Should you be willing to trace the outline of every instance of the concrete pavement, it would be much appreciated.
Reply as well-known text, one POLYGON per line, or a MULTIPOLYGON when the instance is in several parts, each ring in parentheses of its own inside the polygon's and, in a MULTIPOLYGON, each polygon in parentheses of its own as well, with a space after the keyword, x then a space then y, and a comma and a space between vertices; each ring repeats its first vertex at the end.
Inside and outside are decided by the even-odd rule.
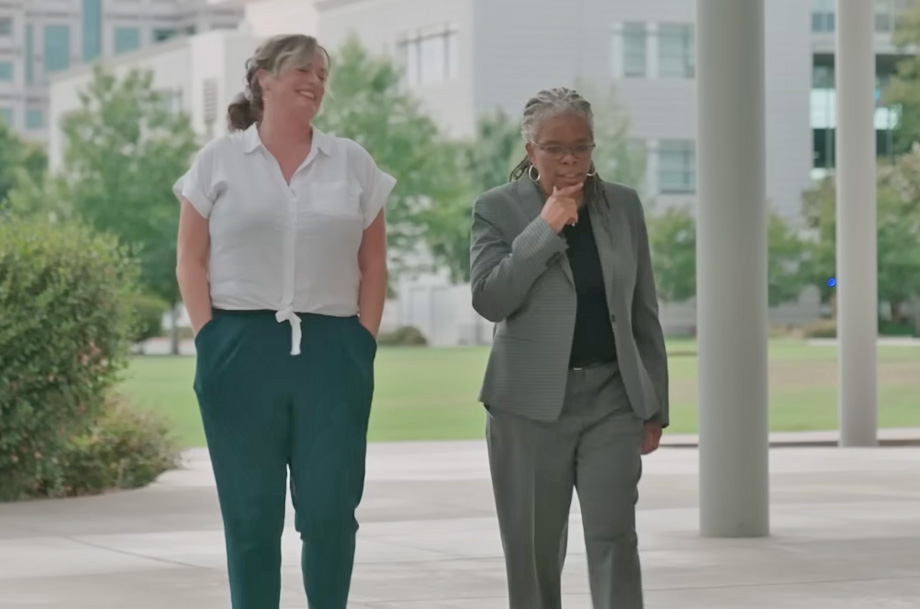
MULTIPOLYGON (((648 608, 715 609, 815 609, 920 608, 920 447, 899 447, 866 449, 786 448, 771 451, 772 536, 765 539, 716 540, 698 537, 697 454, 695 448, 665 448, 646 459, 638 517, 648 608)), ((147 489, 90 498, 0 505, 0 609, 223 609, 228 607, 220 520, 207 453, 196 449, 187 453, 185 469, 168 473, 147 489)), ((483 442, 372 444, 352 596, 352 609, 500 609, 506 607, 504 570, 483 442)), ((566 609, 589 609, 584 547, 577 504, 573 506, 570 549, 563 580, 566 609)), ((290 514, 284 540, 283 608, 305 608, 299 574, 299 545, 290 514)))

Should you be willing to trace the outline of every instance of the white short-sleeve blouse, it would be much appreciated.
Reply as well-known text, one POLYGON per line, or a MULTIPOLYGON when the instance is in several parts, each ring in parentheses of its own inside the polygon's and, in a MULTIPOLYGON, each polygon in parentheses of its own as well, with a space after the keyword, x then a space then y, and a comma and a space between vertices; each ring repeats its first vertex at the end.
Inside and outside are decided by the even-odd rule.
POLYGON ((299 319, 295 313, 316 313, 334 316, 349 316, 357 314, 360 273, 357 256, 364 231, 380 213, 397 180, 379 169, 368 152, 353 140, 327 135, 314 128, 313 145, 307 158, 286 184, 276 159, 263 147, 255 124, 246 130, 229 134, 212 141, 199 152, 189 171, 174 184, 174 194, 189 201, 201 215, 209 220, 210 242, 209 276, 211 300, 215 308, 231 310, 275 310, 279 321, 289 321, 295 331, 293 352, 299 352, 299 319))

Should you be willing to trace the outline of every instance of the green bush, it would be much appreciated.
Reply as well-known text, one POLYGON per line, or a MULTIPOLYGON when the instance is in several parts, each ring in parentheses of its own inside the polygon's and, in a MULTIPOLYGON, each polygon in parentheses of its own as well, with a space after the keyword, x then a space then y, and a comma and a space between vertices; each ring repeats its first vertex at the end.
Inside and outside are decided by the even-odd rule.
POLYGON ((144 342, 148 339, 162 335, 162 319, 164 314, 169 308, 169 304, 160 298, 142 293, 133 294, 130 300, 133 318, 133 324, 132 341, 136 343, 144 342))
POLYGON ((0 221, 0 501, 34 495, 43 481, 58 474, 59 456, 70 438, 84 431, 102 407, 105 396, 126 362, 131 330, 130 297, 134 290, 137 267, 110 238, 99 236, 76 224, 50 224, 47 220, 10 218, 0 221))
POLYGON ((378 344, 389 346, 427 346, 427 340, 420 330, 411 326, 403 326, 398 328, 393 332, 378 334, 378 344))
MULTIPOLYGON (((878 336, 900 336, 909 337, 918 336, 917 332, 911 324, 903 322, 896 322, 888 320, 879 320, 878 325, 878 336)), ((833 319, 825 319, 803 328, 803 335, 807 338, 836 338, 837 333, 836 328, 836 321, 833 319)))
POLYGON ((918 335, 918 332, 910 322, 887 320, 879 320, 879 335, 884 336, 909 337, 913 337, 918 335))
POLYGON ((76 496, 101 493, 109 490, 141 488, 155 481, 160 474, 178 466, 178 452, 167 425, 151 413, 132 409, 120 396, 108 400, 101 414, 89 430, 72 438, 58 457, 59 466, 57 475, 42 482, 40 494, 50 496, 76 496))
POLYGON ((836 321, 833 319, 823 319, 802 327, 802 337, 813 339, 830 338, 836 338, 836 321))

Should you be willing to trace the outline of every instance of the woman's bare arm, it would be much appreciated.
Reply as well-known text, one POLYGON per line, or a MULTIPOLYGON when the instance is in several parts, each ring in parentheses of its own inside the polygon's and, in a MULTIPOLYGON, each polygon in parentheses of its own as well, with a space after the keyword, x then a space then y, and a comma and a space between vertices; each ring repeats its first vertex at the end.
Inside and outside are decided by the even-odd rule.
POLYGON ((212 317, 211 304, 208 275, 208 265, 210 249, 209 222, 187 200, 182 199, 179 224, 177 250, 177 268, 176 272, 181 296, 190 318, 195 335, 212 317))

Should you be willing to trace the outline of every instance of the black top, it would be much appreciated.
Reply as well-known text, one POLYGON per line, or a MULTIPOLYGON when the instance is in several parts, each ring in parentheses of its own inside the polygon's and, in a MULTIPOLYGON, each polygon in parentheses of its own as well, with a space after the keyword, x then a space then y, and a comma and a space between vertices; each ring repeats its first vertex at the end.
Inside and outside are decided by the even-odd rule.
POLYGON ((598 363, 612 362, 616 360, 616 355, 612 323, 609 311, 601 263, 594 237, 587 205, 580 208, 578 220, 575 226, 566 226, 562 232, 569 246, 567 252, 575 283, 577 298, 577 309, 570 364, 573 368, 598 363))

